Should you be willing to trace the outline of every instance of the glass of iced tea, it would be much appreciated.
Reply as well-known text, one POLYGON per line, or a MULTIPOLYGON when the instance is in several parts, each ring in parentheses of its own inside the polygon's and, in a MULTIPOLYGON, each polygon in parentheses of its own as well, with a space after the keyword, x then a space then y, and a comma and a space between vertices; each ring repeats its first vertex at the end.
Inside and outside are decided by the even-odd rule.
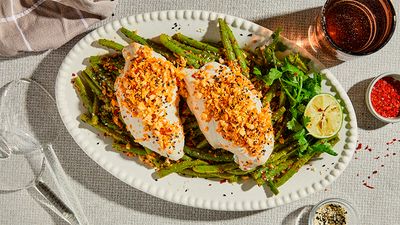
POLYGON ((310 30, 309 35, 311 46, 316 51, 320 50, 338 59, 346 61, 354 58, 358 56, 363 56, 371 54, 382 48, 390 39, 395 30, 396 22, 396 17, 394 8, 390 0, 328 0, 322 8, 321 12, 317 18, 316 25, 310 30))

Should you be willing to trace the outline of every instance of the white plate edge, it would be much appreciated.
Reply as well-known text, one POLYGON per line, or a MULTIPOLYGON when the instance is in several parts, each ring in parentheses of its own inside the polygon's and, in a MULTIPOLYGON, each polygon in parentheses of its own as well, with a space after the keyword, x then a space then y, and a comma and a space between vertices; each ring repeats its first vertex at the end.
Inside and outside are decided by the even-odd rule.
MULTIPOLYGON (((66 102, 61 101, 65 81, 70 82, 71 74, 64 74, 63 66, 68 66, 68 61, 71 56, 77 53, 83 43, 95 41, 93 37, 100 29, 116 27, 120 27, 122 21, 130 23, 140 23, 154 20, 160 18, 169 20, 190 18, 196 20, 204 20, 208 21, 210 17, 215 19, 219 17, 225 18, 231 26, 234 22, 236 27, 243 27, 251 32, 254 32, 261 28, 268 30, 252 22, 233 16, 212 12, 196 10, 170 10, 140 14, 123 18, 119 20, 111 22, 91 32, 74 46, 63 61, 58 74, 55 87, 57 106, 63 122, 69 132, 76 142, 86 154, 102 167, 119 179, 132 186, 142 191, 165 200, 180 204, 201 208, 217 210, 242 211, 253 210, 258 210, 275 207, 281 205, 300 199, 322 189, 332 183, 345 169, 353 156, 357 137, 357 125, 355 113, 353 107, 346 107, 350 120, 350 128, 348 128, 353 137, 347 142, 347 148, 343 150, 342 155, 338 162, 338 165, 329 174, 319 181, 294 193, 288 195, 277 196, 256 202, 252 201, 243 202, 239 204, 228 201, 225 202, 217 201, 206 202, 200 199, 192 197, 185 197, 176 193, 172 195, 162 188, 155 185, 149 185, 145 184, 137 177, 128 176, 124 173, 115 168, 105 168, 111 166, 104 162, 99 162, 95 154, 95 149, 91 146, 85 146, 84 142, 78 133, 77 127, 73 126, 69 120, 73 119, 65 115, 66 102), (298 196, 303 189, 307 193, 303 196, 298 196)), ((323 71, 337 91, 346 106, 352 106, 351 102, 345 91, 338 81, 330 71, 326 69, 323 71)))

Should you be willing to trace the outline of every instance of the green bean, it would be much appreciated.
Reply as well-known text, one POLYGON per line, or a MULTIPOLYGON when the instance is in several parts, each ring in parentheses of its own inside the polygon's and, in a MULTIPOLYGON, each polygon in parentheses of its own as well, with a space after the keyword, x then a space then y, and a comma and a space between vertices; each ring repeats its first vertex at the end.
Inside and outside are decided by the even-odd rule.
POLYGON ((101 57, 99 56, 90 56, 89 59, 90 64, 99 64, 101 61, 101 57))
POLYGON ((308 162, 315 154, 315 152, 311 152, 313 153, 308 153, 299 158, 287 172, 286 170, 286 173, 275 181, 275 186, 278 187, 279 187, 289 180, 294 174, 298 172, 298 170, 308 162))
POLYGON ((186 45, 174 40, 174 42, 177 46, 182 48, 190 53, 196 54, 197 55, 201 58, 203 58, 204 63, 214 61, 219 59, 219 57, 217 55, 211 54, 208 52, 198 49, 194 48, 190 46, 186 45))
POLYGON ((273 113, 271 119, 273 123, 277 121, 282 117, 286 110, 287 109, 283 106, 281 107, 277 110, 277 111, 273 113))
POLYGON ((134 146, 135 147, 131 146, 130 148, 126 148, 126 146, 121 144, 115 143, 113 143, 112 146, 115 150, 123 152, 128 152, 133 153, 137 155, 146 155, 148 154, 142 147, 134 146))
POLYGON ((94 94, 98 96, 101 96, 102 94, 101 90, 97 87, 87 74, 86 75, 85 71, 82 71, 80 75, 80 76, 88 85, 94 94))
POLYGON ((136 42, 142 45, 149 45, 147 41, 147 40, 133 32, 123 27, 120 29, 121 33, 122 33, 127 37, 135 42, 136 42))
POLYGON ((203 165, 207 164, 207 163, 201 160, 190 160, 188 161, 184 161, 177 163, 173 164, 170 166, 169 167, 160 169, 157 173, 160 178, 164 177, 172 173, 177 173, 189 168, 191 168, 198 165, 203 165))
POLYGON ((103 114, 99 114, 100 118, 100 120, 104 126, 108 127, 109 129, 113 130, 118 133, 121 134, 124 132, 120 130, 119 126, 116 125, 112 119, 108 118, 111 116, 108 114, 101 113, 103 114))
POLYGON ((270 102, 273 98, 274 97, 275 97, 277 89, 279 88, 279 86, 278 82, 275 81, 270 87, 270 88, 262 100, 263 105, 265 106, 265 104, 270 102))
POLYGON ((275 141, 279 140, 279 139, 284 132, 286 128, 286 125, 288 121, 288 117, 287 116, 283 118, 282 122, 280 122, 280 125, 278 130, 275 135, 274 140, 275 138, 275 141))
POLYGON ((116 140, 121 142, 123 143, 127 143, 129 142, 129 138, 124 136, 120 134, 115 132, 114 130, 110 129, 102 124, 98 123, 96 124, 92 123, 92 122, 89 116, 85 114, 82 114, 80 117, 81 120, 86 123, 90 125, 100 131, 116 140))
POLYGON ((193 55, 189 54, 183 49, 179 47, 175 44, 173 43, 171 38, 167 35, 165 34, 161 34, 160 36, 160 40, 163 45, 171 51, 184 58, 187 62, 187 64, 192 66, 195 68, 200 68, 199 60, 195 59, 193 55))
POLYGON ((99 83, 98 79, 95 75, 90 68, 91 67, 86 67, 84 71, 89 78, 91 79, 98 89, 101 89, 101 87, 99 83))
POLYGON ((284 91, 282 90, 280 91, 279 100, 279 107, 283 107, 285 105, 286 99, 286 95, 284 91))
MULTIPOLYGON (((213 58, 205 52, 202 54, 197 55, 193 52, 190 50, 188 50, 187 46, 175 40, 168 36, 169 38, 169 42, 177 47, 181 48, 186 53, 186 57, 189 57, 196 60, 200 63, 203 64, 216 60, 213 58)), ((160 39, 161 41, 161 37, 160 35, 160 39)))
POLYGON ((125 47, 124 46, 118 43, 111 40, 105 39, 100 39, 99 38, 98 43, 101 45, 108 48, 112 49, 116 51, 123 51, 121 50, 125 47))
POLYGON ((173 38, 187 45, 194 47, 198 49, 203 50, 217 54, 219 54, 219 50, 218 48, 203 42, 195 40, 180 33, 176 33, 174 36, 173 34, 173 38))
POLYGON ((137 43, 151 47, 154 51, 162 55, 168 59, 172 59, 174 58, 170 52, 169 51, 169 50, 158 44, 152 41, 153 40, 146 39, 136 34, 136 32, 133 32, 123 27, 120 30, 125 36, 137 43))
POLYGON ((226 171, 227 173, 241 176, 242 175, 246 175, 251 173, 253 172, 258 168, 254 168, 250 170, 244 171, 238 168, 239 169, 230 170, 226 171))
POLYGON ((219 162, 233 162, 233 154, 228 152, 218 152, 214 150, 213 153, 212 153, 202 150, 194 148, 191 148, 187 146, 185 146, 184 149, 185 154, 186 154, 194 158, 198 158, 199 159, 212 161, 219 162))
POLYGON ((179 174, 186 176, 204 178, 217 178, 225 180, 228 180, 228 182, 233 183, 238 181, 239 180, 238 176, 232 174, 220 173, 198 173, 189 169, 185 169, 185 170, 179 172, 179 174))
POLYGON ((272 153, 268 160, 267 159, 266 165, 273 163, 280 159, 282 157, 288 154, 297 148, 298 146, 297 142, 292 142, 294 143, 291 143, 283 149, 277 152, 272 153))
MULTIPOLYGON (((281 177, 276 180, 275 185, 277 187, 281 186, 282 185, 290 179, 294 174, 298 172, 299 169, 303 166, 311 159, 316 155, 316 152, 312 151, 309 148, 307 153, 299 158, 287 172, 281 177)), ((334 143, 338 141, 338 138, 336 137, 332 137, 334 138, 318 140, 316 144, 327 142, 332 143, 334 143)))
POLYGON ((185 124, 185 128, 195 129, 199 129, 199 126, 197 120, 195 120, 189 123, 185 124))
POLYGON ((267 183, 269 187, 273 194, 277 195, 278 193, 279 195, 279 189, 278 191, 277 186, 271 181, 269 179, 267 183))
POLYGON ((332 146, 335 146, 340 140, 340 138, 336 135, 328 139, 328 143, 332 146))
POLYGON ((92 114, 91 112, 92 116, 91 119, 92 123, 97 124, 98 122, 98 117, 97 115, 99 106, 99 102, 98 102, 99 100, 97 96, 94 96, 93 101, 92 110, 92 114))
POLYGON ((150 148, 144 147, 144 149, 146 153, 147 154, 151 154, 152 152, 152 150, 148 149, 150 148))
POLYGON ((192 160, 192 158, 186 155, 183 155, 181 159, 186 161, 191 160, 192 160))
POLYGON ((237 41, 232 31, 224 20, 220 19, 219 21, 220 27, 223 26, 227 33, 229 41, 230 40, 233 50, 234 53, 241 69, 242 74, 246 76, 247 77, 249 77, 249 69, 247 66, 246 60, 244 56, 244 54, 237 41))
POLYGON ((220 32, 221 40, 223 44, 224 48, 224 52, 228 61, 235 61, 236 58, 231 44, 226 26, 224 26, 225 22, 222 18, 219 18, 218 20, 220 28, 220 32))
POLYGON ((204 148, 209 145, 208 141, 205 139, 204 138, 201 142, 196 145, 196 148, 200 149, 204 148))
POLYGON ((275 164, 270 164, 270 166, 264 167, 262 167, 259 169, 253 174, 253 178, 257 180, 258 179, 262 179, 263 181, 272 179, 272 178, 280 173, 291 165, 292 165, 294 161, 292 160, 288 160, 275 164), (264 176, 262 175, 264 172, 264 176))
POLYGON ((239 166, 235 163, 225 163, 227 164, 211 165, 201 165, 193 167, 192 170, 198 173, 223 173, 221 172, 232 170, 237 168, 239 166))
POLYGON ((91 101, 86 89, 79 76, 78 76, 73 79, 75 88, 77 91, 82 101, 85 108, 91 113, 93 112, 93 105, 92 101, 91 101))

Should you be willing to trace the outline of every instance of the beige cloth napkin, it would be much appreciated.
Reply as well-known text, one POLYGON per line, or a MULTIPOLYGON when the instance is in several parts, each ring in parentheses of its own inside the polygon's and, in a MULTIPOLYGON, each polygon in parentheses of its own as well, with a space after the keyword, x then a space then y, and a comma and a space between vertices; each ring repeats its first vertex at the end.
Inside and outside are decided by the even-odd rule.
POLYGON ((116 5, 116 1, 110 0, 0 0, 0 56, 13 56, 25 52, 43 51, 49 49, 57 48, 61 46, 77 35, 85 31, 94 23, 111 15, 116 5))

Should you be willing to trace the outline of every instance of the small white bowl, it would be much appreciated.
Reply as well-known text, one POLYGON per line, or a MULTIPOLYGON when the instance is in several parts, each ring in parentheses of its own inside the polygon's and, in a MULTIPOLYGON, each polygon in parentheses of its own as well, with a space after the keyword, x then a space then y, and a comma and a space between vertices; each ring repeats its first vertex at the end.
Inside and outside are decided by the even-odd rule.
POLYGON ((393 123, 400 122, 400 116, 399 116, 395 118, 387 118, 382 116, 376 112, 372 104, 371 99, 371 93, 373 88, 377 81, 385 77, 391 77, 395 79, 396 80, 400 81, 400 73, 396 72, 388 72, 383 74, 382 74, 373 79, 369 85, 366 91, 365 100, 366 100, 366 104, 371 114, 381 121, 388 123, 393 123))
POLYGON ((353 225, 360 225, 360 223, 358 213, 355 208, 351 205, 351 203, 343 199, 339 198, 329 198, 331 199, 326 199, 320 202, 313 207, 310 212, 308 221, 308 225, 315 225, 314 220, 317 210, 325 205, 330 204, 330 203, 339 205, 343 207, 347 212, 346 216, 347 220, 346 224, 353 225))

